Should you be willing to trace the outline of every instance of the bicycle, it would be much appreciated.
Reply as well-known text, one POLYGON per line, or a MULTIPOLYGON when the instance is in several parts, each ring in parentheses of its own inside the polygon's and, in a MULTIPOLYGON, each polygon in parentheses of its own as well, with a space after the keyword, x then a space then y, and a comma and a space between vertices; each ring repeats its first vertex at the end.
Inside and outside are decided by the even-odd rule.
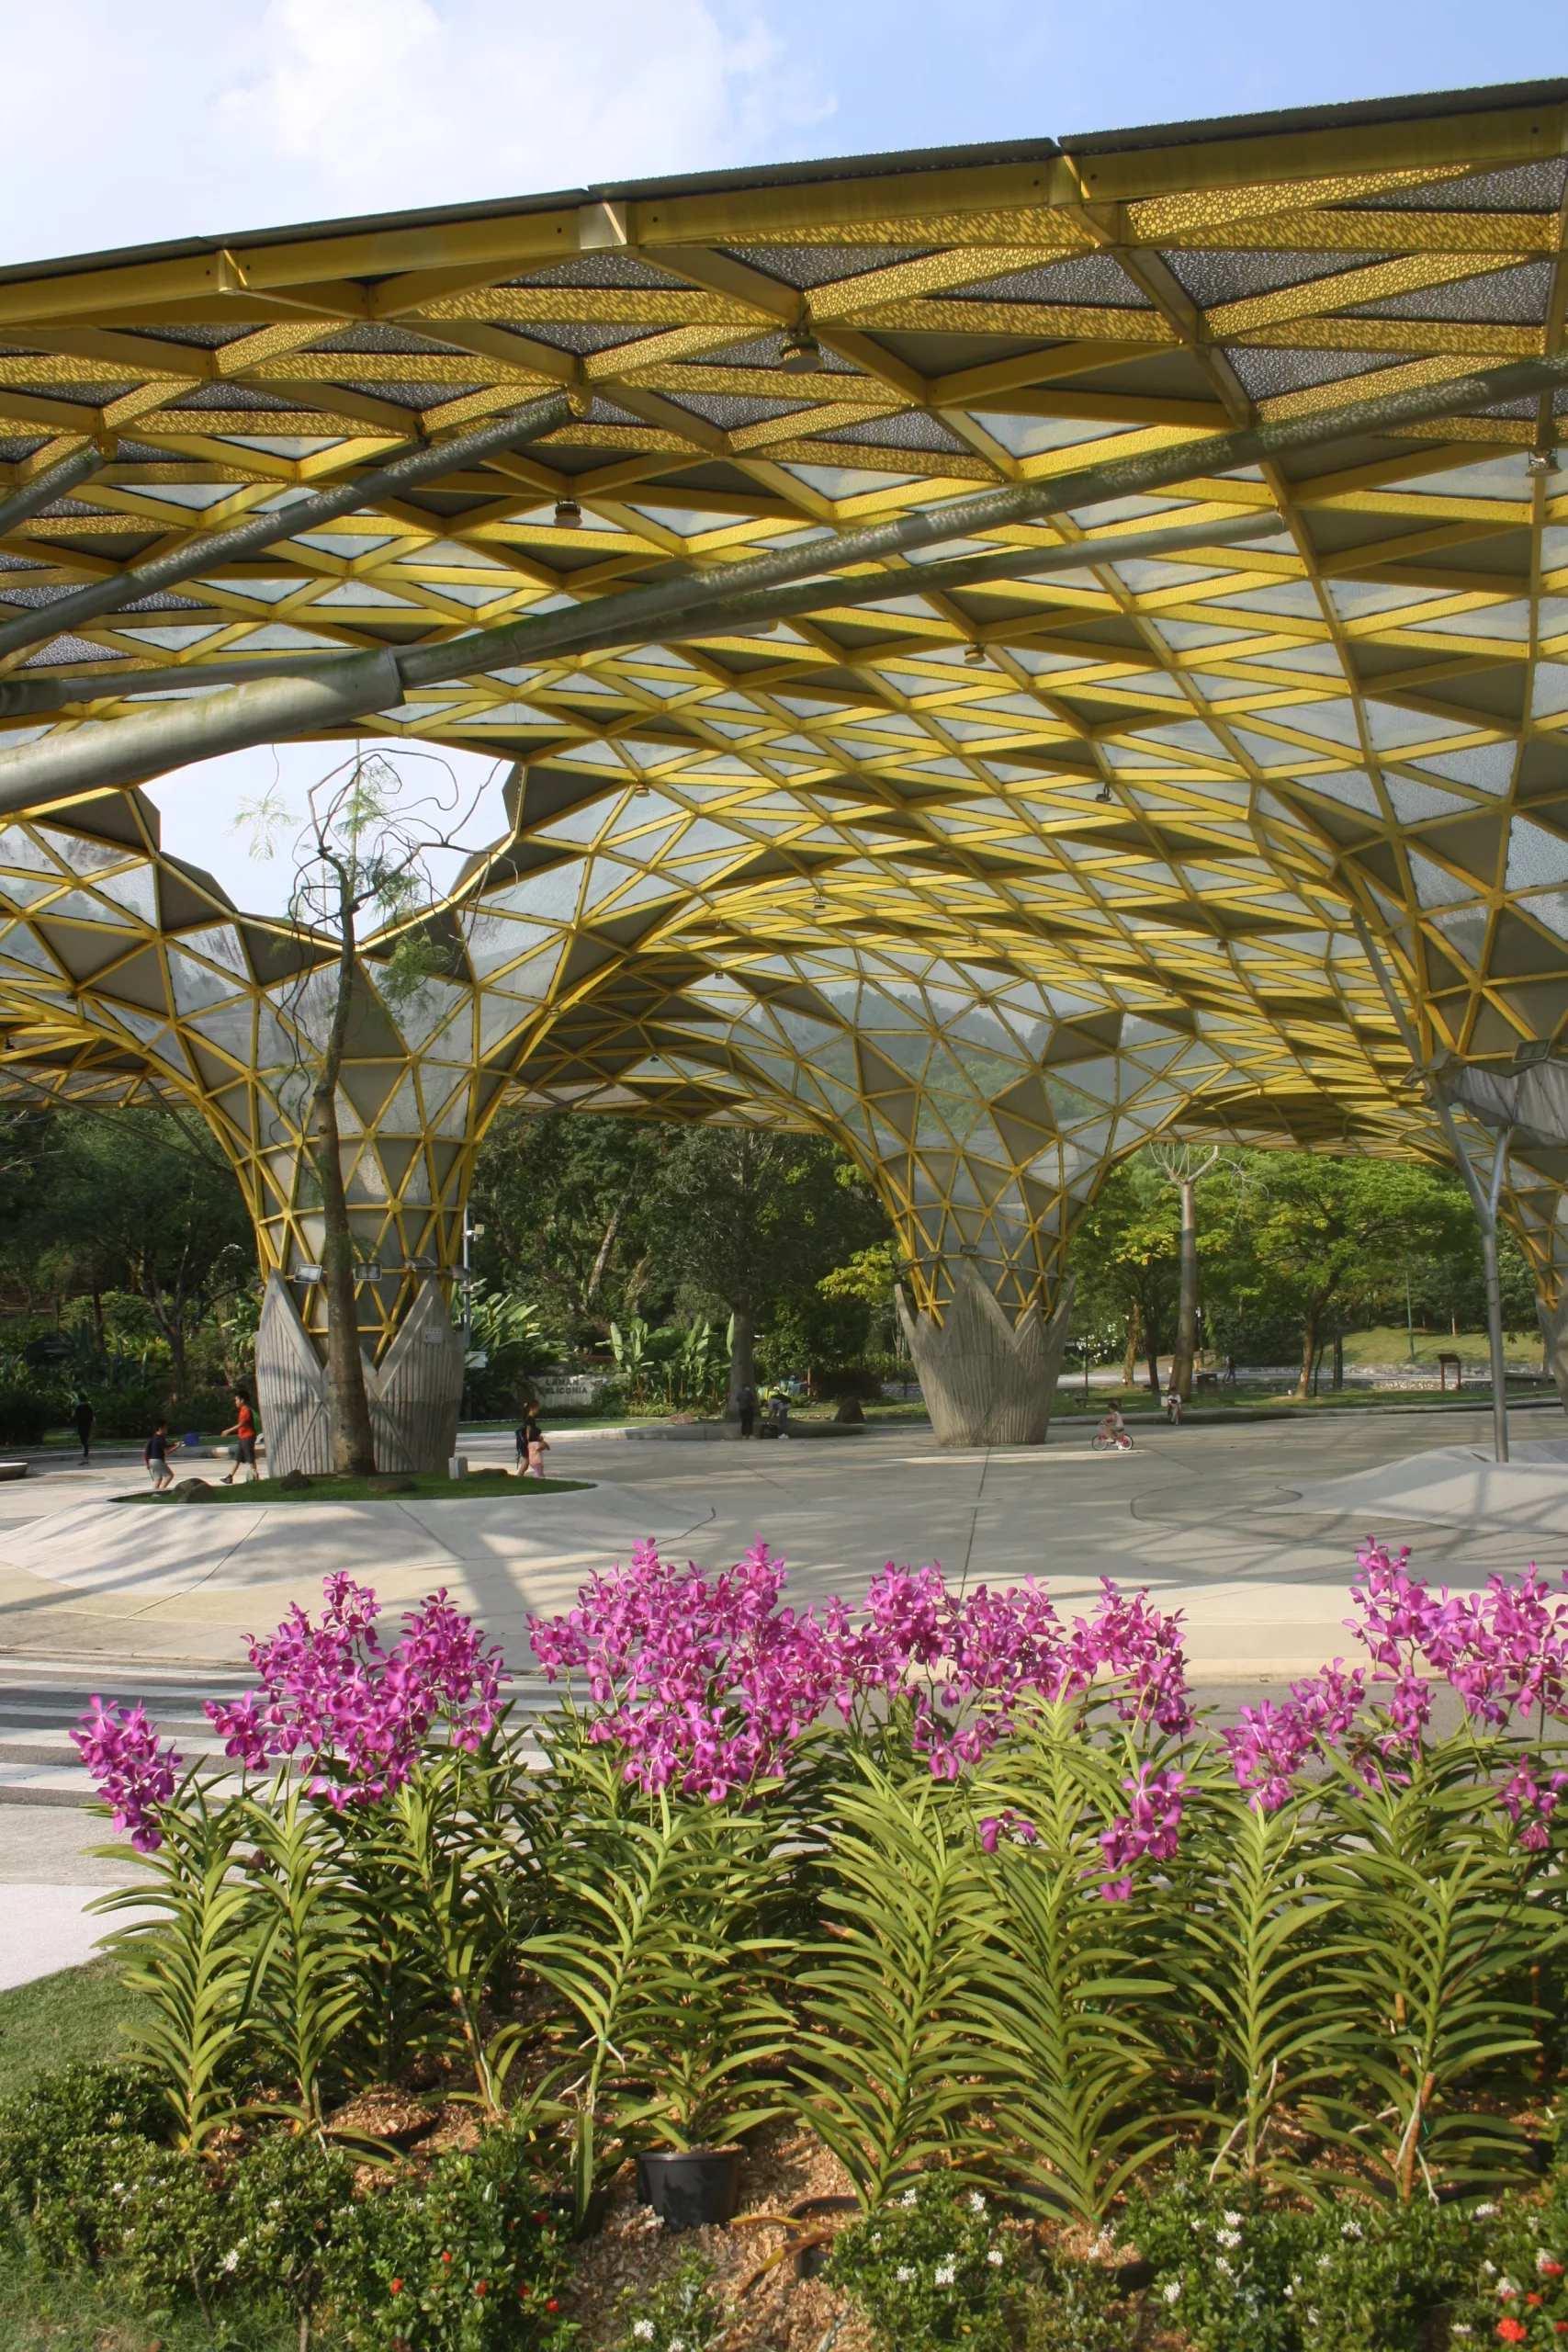
POLYGON ((1091 1451, 1132 1451, 1134 1442, 1129 1432, 1123 1431, 1118 1434, 1111 1434, 1102 1430, 1097 1430, 1091 1440, 1091 1451))

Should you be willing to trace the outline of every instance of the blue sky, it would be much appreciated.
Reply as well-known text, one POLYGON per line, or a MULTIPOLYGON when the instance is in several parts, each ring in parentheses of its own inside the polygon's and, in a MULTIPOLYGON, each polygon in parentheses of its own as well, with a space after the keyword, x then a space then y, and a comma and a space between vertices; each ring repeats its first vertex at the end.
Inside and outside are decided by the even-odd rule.
MULTIPOLYGON (((1568 20, 1543 0, 1302 0, 1292 9, 1218 0, 152 0, 130 12, 117 0, 0 0, 7 82, 6 172, 0 183, 0 263, 362 211, 412 208, 628 177, 818 156, 1101 130, 1156 121, 1568 74, 1568 20)), ((260 910, 277 901, 283 871, 248 863, 228 812, 274 782, 274 756, 265 752, 186 772, 158 787, 169 846, 213 869, 241 901, 260 910)), ((282 748, 276 770, 288 797, 333 762, 333 752, 282 748)))

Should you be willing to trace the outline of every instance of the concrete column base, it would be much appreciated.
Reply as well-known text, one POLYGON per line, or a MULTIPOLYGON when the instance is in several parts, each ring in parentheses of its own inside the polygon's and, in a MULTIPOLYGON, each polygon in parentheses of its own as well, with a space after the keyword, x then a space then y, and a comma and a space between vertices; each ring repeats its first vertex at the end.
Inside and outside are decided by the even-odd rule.
POLYGON ((1055 1309, 1047 1317, 1036 1299, 1013 1325, 972 1261, 961 1258, 952 1266, 953 1294, 940 1323, 929 1311, 911 1313, 901 1286, 897 1294, 898 1311, 939 1444, 949 1446, 1005 1446, 1044 1442, 1059 1374, 1072 1302, 1074 1276, 1066 1275, 1055 1309))
POLYGON ((1546 1365, 1553 1379, 1564 1408, 1568 1411, 1568 1278, 1561 1282, 1559 1300, 1554 1306, 1548 1306, 1537 1290, 1536 1306, 1539 1324, 1541 1331, 1546 1365))
MULTIPOLYGON (((412 1472, 443 1469, 455 1451, 464 1375, 463 1337, 453 1326, 438 1282, 427 1277, 379 1367, 361 1353, 378 1470, 412 1472)), ((268 1280, 256 1337, 255 1362, 258 1405, 265 1439, 268 1476, 276 1478, 296 1470, 316 1476, 332 1473, 333 1451, 326 1372, 288 1286, 275 1272, 268 1280)))

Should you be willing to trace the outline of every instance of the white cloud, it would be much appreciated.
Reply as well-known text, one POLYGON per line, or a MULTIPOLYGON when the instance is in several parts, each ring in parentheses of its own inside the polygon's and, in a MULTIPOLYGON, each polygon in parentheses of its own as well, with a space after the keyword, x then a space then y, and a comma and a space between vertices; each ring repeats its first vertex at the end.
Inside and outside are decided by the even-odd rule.
POLYGON ((0 0, 7 52, 7 167, 0 187, 0 263, 362 211, 411 209, 771 158, 831 115, 834 99, 815 66, 791 64, 761 6, 742 14, 739 0, 595 0, 592 8, 554 0, 232 0, 218 12, 197 0, 156 0, 130 17, 111 0, 55 0, 48 10, 0 0))

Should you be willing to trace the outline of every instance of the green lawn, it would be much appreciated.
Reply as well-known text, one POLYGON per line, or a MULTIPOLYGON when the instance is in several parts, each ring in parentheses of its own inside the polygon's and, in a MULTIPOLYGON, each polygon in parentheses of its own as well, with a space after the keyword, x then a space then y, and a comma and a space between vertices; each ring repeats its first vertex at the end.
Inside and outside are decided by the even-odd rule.
POLYGON ((581 1491, 594 1482, 554 1478, 521 1480, 503 1470, 487 1469, 470 1474, 467 1479, 451 1479, 445 1471, 415 1474, 379 1474, 372 1479, 319 1476, 299 1486, 265 1478, 234 1486, 209 1483, 198 1505, 184 1504, 177 1498, 194 1481, 179 1479, 174 1490, 159 1497, 149 1489, 118 1498, 164 1508, 203 1508, 209 1504, 360 1501, 391 1498, 435 1501, 515 1498, 524 1509, 531 1498, 543 1494, 581 1491))
POLYGON ((0 2098, 26 2089, 41 2072, 74 2062, 90 2063, 122 2055, 126 2045, 120 2029, 147 2013, 145 1999, 121 1987, 117 1960, 104 1955, 86 1963, 0 1993, 0 2098))
MULTIPOLYGON (((1410 1360, 1410 1335, 1404 1326, 1392 1326, 1346 1335, 1343 1351, 1347 1365, 1406 1365, 1410 1360)), ((1438 1352, 1458 1353, 1467 1363, 1488 1361, 1490 1341, 1485 1330, 1458 1333, 1417 1330, 1414 1334, 1415 1362, 1436 1374, 1438 1352)), ((1505 1332, 1505 1359, 1511 1368, 1540 1369, 1541 1343, 1538 1330, 1505 1332)))

